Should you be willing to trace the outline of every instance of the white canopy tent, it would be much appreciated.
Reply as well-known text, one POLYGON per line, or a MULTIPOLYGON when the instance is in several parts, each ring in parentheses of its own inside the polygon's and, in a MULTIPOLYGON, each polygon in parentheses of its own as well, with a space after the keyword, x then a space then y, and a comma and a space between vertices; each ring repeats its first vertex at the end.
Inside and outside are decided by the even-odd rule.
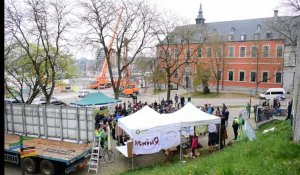
MULTIPOLYGON (((200 110, 191 103, 187 103, 184 107, 177 111, 173 113, 167 114, 160 114, 155 111, 151 108, 147 106, 144 107, 135 113, 123 118, 119 118, 118 124, 131 138, 136 139, 142 139, 147 140, 147 136, 150 140, 156 136, 160 136, 160 138, 165 138, 169 137, 170 138, 176 135, 176 137, 180 136, 180 132, 182 127, 189 127, 201 125, 215 124, 219 124, 222 118, 208 114, 200 110), (168 136, 161 136, 168 133, 168 136), (173 131, 174 133, 169 134, 173 131)), ((180 144, 182 144, 178 142, 171 143, 174 140, 168 139, 169 140, 171 144, 164 144, 168 146, 160 146, 161 149, 171 148, 175 143, 180 144)), ((159 150, 155 150, 158 152, 159 150)))
MULTIPOLYGON (((183 107, 174 113, 168 114, 163 114, 165 117, 170 119, 171 121, 172 119, 174 123, 180 123, 180 131, 182 131, 182 128, 185 127, 191 127, 200 125, 219 124, 221 123, 221 119, 220 117, 209 114, 202 111, 189 102, 183 107)), ((180 160, 182 160, 182 146, 180 142, 180 160)), ((219 139, 221 135, 219 131, 219 139)), ((219 130, 221 129, 220 127, 219 130)))
POLYGON ((169 122, 169 120, 165 118, 162 118, 161 115, 154 110, 148 106, 144 106, 143 108, 136 112, 126 117, 120 118, 118 121, 118 126, 120 127, 132 138, 149 135, 153 135, 153 133, 165 132, 178 130, 181 128, 180 127, 179 123, 169 122))
POLYGON ((173 113, 165 115, 171 118, 169 119, 174 121, 172 122, 179 122, 181 123, 181 127, 186 127, 202 125, 214 124, 218 124, 221 122, 221 118, 213 115, 211 115, 202 111, 189 102, 184 106, 184 107, 173 113))

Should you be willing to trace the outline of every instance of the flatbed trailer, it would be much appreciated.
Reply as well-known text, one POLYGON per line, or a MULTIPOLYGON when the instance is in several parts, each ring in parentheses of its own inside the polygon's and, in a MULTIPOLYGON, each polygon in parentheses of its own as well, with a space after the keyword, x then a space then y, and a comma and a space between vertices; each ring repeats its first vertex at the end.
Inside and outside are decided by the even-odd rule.
MULTIPOLYGON (((32 139, 23 141, 23 147, 35 147, 36 155, 29 157, 23 158, 23 166, 25 171, 32 174, 39 171, 43 174, 50 175, 63 173, 66 174, 76 171, 78 169, 86 166, 89 160, 92 146, 90 142, 89 144, 85 143, 81 144, 61 141, 38 138, 32 139)), ((20 149, 15 149, 13 150, 9 149, 9 144, 17 143, 20 139, 20 135, 14 134, 5 134, 5 144, 4 155, 5 161, 21 165, 21 160, 20 149)))

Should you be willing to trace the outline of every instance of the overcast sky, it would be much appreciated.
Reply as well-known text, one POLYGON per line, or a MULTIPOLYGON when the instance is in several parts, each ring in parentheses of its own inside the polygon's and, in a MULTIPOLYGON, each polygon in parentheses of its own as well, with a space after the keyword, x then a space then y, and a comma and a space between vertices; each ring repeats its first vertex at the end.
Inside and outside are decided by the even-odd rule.
MULTIPOLYGON (((281 7, 283 0, 147 0, 157 5, 157 9, 169 11, 173 13, 177 14, 177 16, 186 19, 189 24, 195 24, 195 19, 198 14, 200 3, 202 3, 203 16, 207 20, 204 22, 210 22, 227 21, 245 19, 261 18, 268 17, 272 17, 275 9, 279 9, 279 16, 290 15, 288 11, 282 11, 280 7, 281 7)), ((86 49, 85 51, 81 50, 72 51, 76 58, 84 57, 90 59, 95 58, 95 49, 86 49)))
MULTIPOLYGON (((202 8, 204 17, 206 20, 206 22, 229 21, 233 20, 244 19, 258 18, 269 17, 273 16, 274 9, 279 9, 283 0, 149 0, 155 3, 160 8, 169 9, 177 13, 178 15, 188 19, 190 23, 194 23, 201 3, 202 3, 202 8)), ((279 11, 279 15, 285 15, 284 12, 279 11)))

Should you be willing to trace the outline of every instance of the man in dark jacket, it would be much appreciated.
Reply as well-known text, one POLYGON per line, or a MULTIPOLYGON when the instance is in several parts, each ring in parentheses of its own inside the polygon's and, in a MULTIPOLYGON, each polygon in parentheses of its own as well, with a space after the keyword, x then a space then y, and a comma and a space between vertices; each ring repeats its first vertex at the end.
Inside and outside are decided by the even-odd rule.
POLYGON ((95 117, 95 128, 96 130, 99 126, 101 118, 100 117, 99 113, 98 111, 95 117))
POLYGON ((180 98, 181 107, 183 107, 185 103, 185 99, 182 95, 180 98))

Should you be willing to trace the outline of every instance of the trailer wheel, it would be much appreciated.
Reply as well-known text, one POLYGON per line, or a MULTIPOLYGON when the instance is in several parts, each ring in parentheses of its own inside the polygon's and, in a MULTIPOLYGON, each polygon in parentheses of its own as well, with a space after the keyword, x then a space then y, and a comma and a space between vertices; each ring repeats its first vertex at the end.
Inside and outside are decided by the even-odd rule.
POLYGON ((37 169, 37 161, 33 160, 35 159, 30 158, 26 158, 25 157, 24 162, 25 171, 31 174, 32 174, 36 173, 37 169))
POLYGON ((52 162, 48 160, 42 160, 40 164, 40 169, 42 174, 49 175, 54 175, 55 173, 55 168, 52 162))

